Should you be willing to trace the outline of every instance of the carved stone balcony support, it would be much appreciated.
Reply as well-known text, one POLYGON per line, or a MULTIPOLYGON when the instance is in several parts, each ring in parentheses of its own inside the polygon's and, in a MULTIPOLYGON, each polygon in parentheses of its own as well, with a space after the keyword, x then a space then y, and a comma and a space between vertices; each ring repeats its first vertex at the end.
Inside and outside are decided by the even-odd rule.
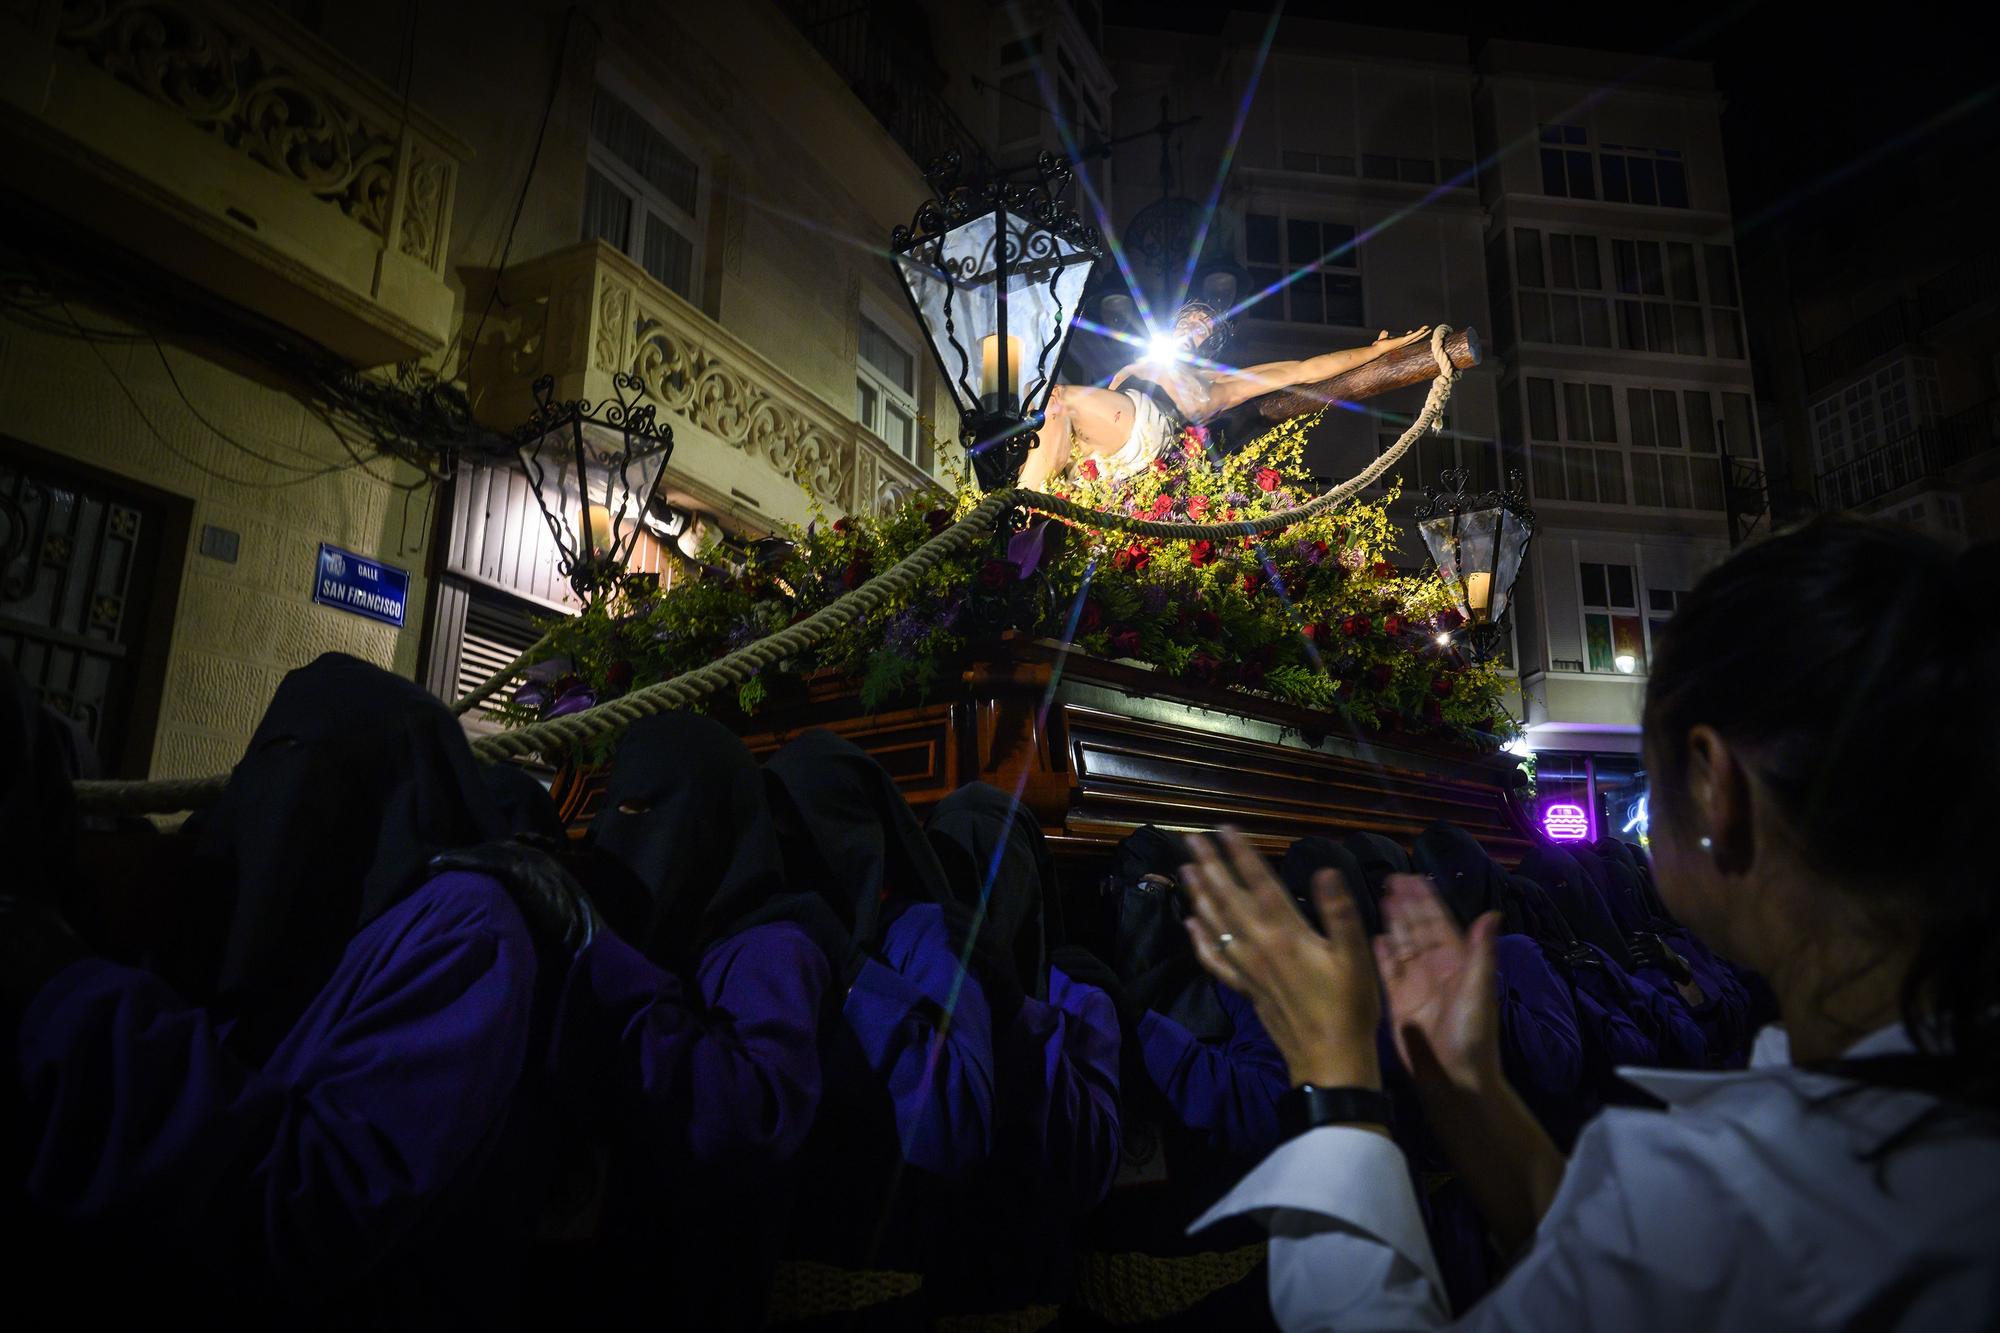
MULTIPOLYGON (((873 511, 900 489, 935 487, 929 475, 674 293, 613 247, 591 240, 507 269, 470 372, 474 412, 483 425, 511 430, 533 411, 530 385, 543 374, 554 376, 556 398, 608 398, 613 375, 623 370, 638 376, 675 433, 675 449, 659 487, 687 498, 754 535, 809 516, 805 487, 833 513, 873 511)), ((475 281, 468 289, 468 311, 484 308, 489 289, 475 281)))
POLYGON ((0 9, 0 182, 104 237, 225 298, 313 338, 360 367, 408 360, 440 349, 450 333, 455 300, 444 278, 452 202, 466 147, 391 91, 273 12, 220 0, 23 0, 0 9))

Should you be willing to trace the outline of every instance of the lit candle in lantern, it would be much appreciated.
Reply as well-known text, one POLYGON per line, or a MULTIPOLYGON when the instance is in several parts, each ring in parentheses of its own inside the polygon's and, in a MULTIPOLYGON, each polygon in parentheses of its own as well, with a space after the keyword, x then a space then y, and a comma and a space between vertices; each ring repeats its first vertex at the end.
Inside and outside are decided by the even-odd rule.
POLYGON ((1018 400, 1020 390, 1023 340, 1011 335, 1006 338, 1007 375, 1003 384, 1000 371, 1000 335, 985 336, 982 343, 982 395, 986 397, 1004 396, 1018 400))
POLYGON ((1468 607, 1475 617, 1483 617, 1490 605, 1491 574, 1487 572, 1468 572, 1465 579, 1465 588, 1468 607))
POLYGON ((586 519, 588 545, 591 552, 600 555, 612 551, 614 534, 611 514, 606 506, 594 503, 587 506, 586 519))

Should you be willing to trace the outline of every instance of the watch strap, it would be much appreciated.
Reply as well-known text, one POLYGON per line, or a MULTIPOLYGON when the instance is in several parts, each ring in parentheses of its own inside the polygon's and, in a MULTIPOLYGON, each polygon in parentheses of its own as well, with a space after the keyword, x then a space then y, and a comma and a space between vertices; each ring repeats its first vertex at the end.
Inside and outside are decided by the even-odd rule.
POLYGON ((1323 1087, 1307 1084, 1288 1089, 1278 1099, 1278 1113, 1281 1130, 1288 1139, 1312 1129, 1328 1125, 1357 1123, 1378 1125, 1392 1129, 1394 1125, 1393 1102, 1387 1094, 1379 1089, 1350 1086, 1323 1087))

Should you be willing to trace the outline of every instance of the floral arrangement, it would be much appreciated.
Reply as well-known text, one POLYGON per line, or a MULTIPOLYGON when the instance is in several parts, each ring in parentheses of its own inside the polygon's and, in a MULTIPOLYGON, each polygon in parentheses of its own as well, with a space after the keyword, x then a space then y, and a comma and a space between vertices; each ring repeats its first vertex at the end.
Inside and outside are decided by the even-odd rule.
MULTIPOLYGON (((1364 728, 1434 734, 1493 749, 1511 730, 1496 669, 1470 661, 1454 633, 1463 623, 1449 591, 1435 575, 1402 576, 1385 559, 1397 544, 1387 509, 1393 491, 1381 502, 1354 501, 1260 539, 1158 540, 1042 519, 935 566, 910 593, 742 686, 734 703, 753 714, 790 678, 825 670, 854 676, 866 709, 924 695, 1007 629, 1069 642, 1081 653, 1142 663, 1176 678, 1256 692, 1344 717, 1364 728)), ((701 563, 665 592, 649 577, 552 626, 551 660, 536 669, 501 714, 513 725, 567 712, 700 666, 806 617, 896 563, 979 503, 976 489, 960 477, 953 503, 934 495, 915 496, 880 517, 816 518, 732 569, 701 563)), ((1215 458, 1204 427, 1188 427, 1174 457, 1156 460, 1148 473, 1119 485, 1097 477, 1093 461, 1052 490, 1088 508, 1176 522, 1216 524, 1284 512, 1302 503, 1296 487, 1308 419, 1293 419, 1231 456, 1215 458)))

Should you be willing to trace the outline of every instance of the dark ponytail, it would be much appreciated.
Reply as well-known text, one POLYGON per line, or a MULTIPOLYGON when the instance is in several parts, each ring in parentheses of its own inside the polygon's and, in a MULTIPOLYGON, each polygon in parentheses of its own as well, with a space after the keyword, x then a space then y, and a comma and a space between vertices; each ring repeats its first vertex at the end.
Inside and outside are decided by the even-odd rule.
POLYGON ((1927 537, 1880 522, 1825 517, 1742 549, 1699 583, 1660 638, 1644 708, 1656 826, 1683 823, 1689 729, 1706 723, 1741 751, 1777 801, 1797 847, 1826 884, 1915 951, 1902 994, 1903 1017, 1923 1054, 1921 1083, 1952 1099, 2000 1106, 2000 882, 1986 855, 2000 753, 2000 645, 1990 586, 2000 545, 1989 543, 1958 556, 1927 537))

